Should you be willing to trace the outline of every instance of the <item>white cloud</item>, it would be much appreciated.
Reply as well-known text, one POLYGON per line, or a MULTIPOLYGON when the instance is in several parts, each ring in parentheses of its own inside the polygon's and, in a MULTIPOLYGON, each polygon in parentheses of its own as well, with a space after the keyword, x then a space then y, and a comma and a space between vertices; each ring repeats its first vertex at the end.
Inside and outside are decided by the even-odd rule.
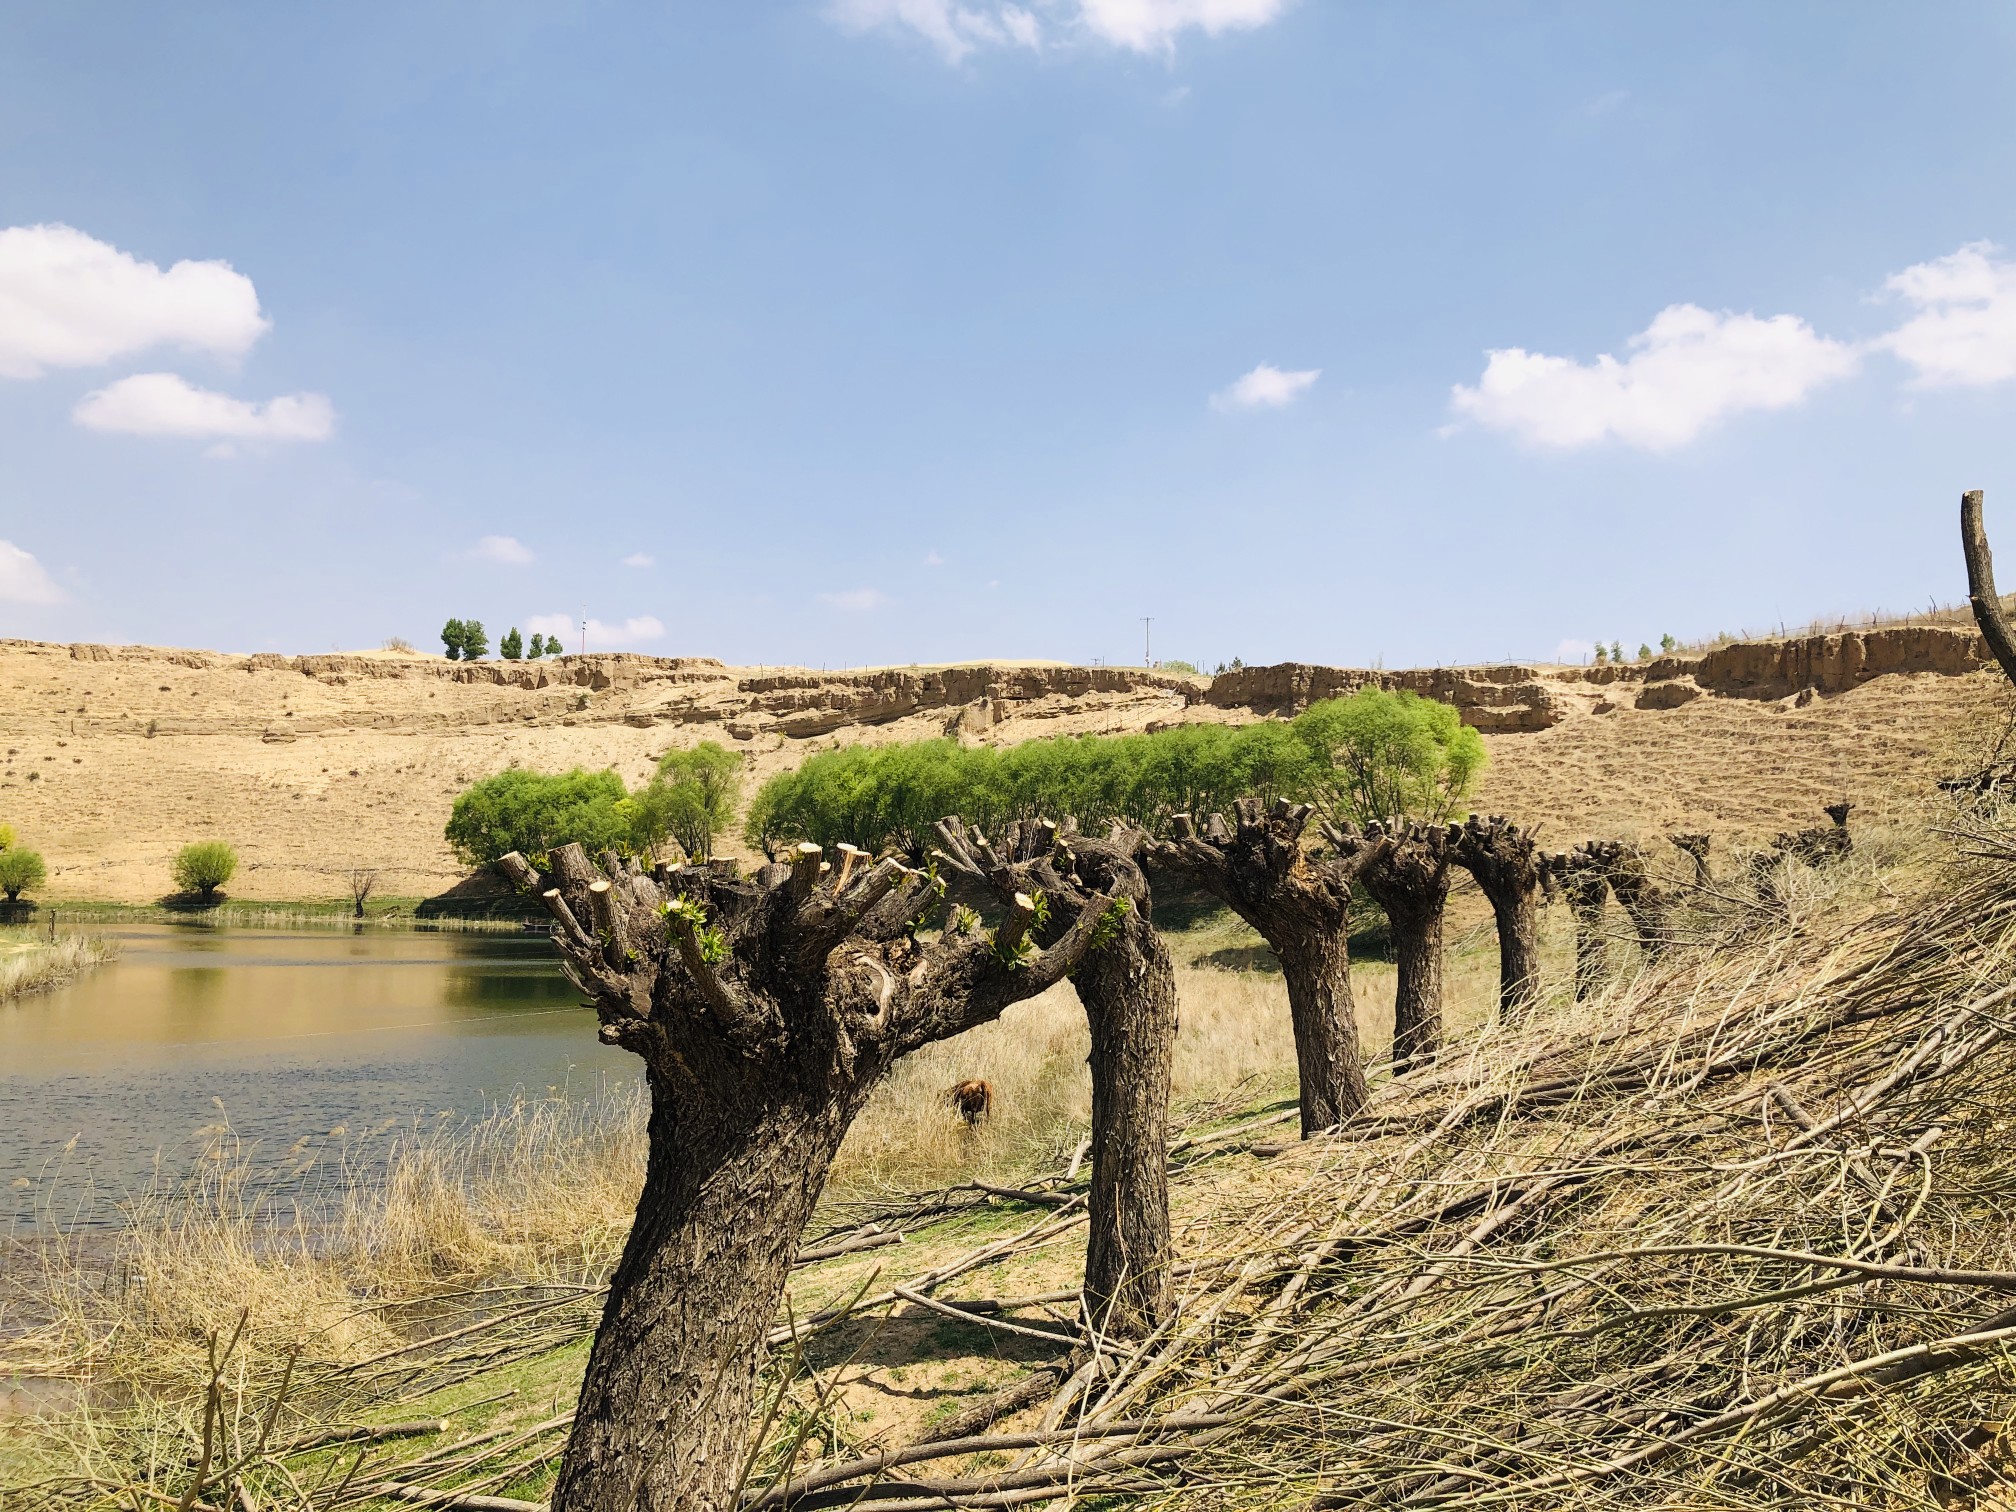
POLYGON ((480 538, 470 555, 478 559, 505 566, 527 566, 536 560, 534 553, 513 536, 487 535, 480 538))
POLYGON ((1279 407, 1289 404, 1310 388, 1320 377, 1321 369, 1284 371, 1268 363, 1261 363, 1238 379, 1228 388, 1211 397, 1212 408, 1224 411, 1279 407))
POLYGON ((269 328, 251 280, 221 261, 180 261, 165 271, 64 224, 0 228, 0 377, 35 378, 48 368, 90 366, 164 344, 241 357, 269 328))
POLYGON ((2016 263, 1995 258, 2000 249, 1988 241, 1970 243, 1947 256, 1910 267, 1886 280, 1885 290, 1917 307, 1918 313, 1874 345, 1887 349, 1916 370, 1915 387, 1928 388, 1992 384, 2016 377, 2016 263))
POLYGON ((1821 337, 1797 316, 1717 313, 1684 303, 1666 308, 1630 342, 1631 354, 1622 362, 1605 353, 1590 364, 1515 348, 1492 350, 1477 387, 1454 386, 1451 406, 1459 416, 1546 447, 1573 448, 1611 439, 1658 452, 1687 444, 1711 424, 1744 410, 1777 410, 1797 404, 1818 387, 1854 373, 1861 358, 1855 346, 1821 337))
POLYGON ((1141 52, 1162 51, 1172 46, 1178 33, 1193 26, 1211 37, 1227 31, 1259 28, 1275 20, 1286 9, 1286 0, 1077 0, 1083 26, 1107 42, 1141 52))
POLYGON ((930 568, 939 568, 945 566, 945 560, 937 550, 928 550, 923 560, 923 565, 930 568))
MULTIPOLYGON (((592 652, 625 649, 662 639, 666 632, 663 624, 656 616, 642 615, 612 623, 588 618, 586 636, 587 649, 592 652)), ((525 626, 530 632, 559 638, 568 652, 577 651, 582 644, 580 623, 567 613, 532 616, 525 626)))
POLYGON ((336 412, 327 396, 311 393, 283 396, 261 402, 248 401, 198 388, 173 373, 149 373, 130 376, 86 395, 72 410, 73 422, 90 429, 137 435, 287 441, 323 441, 333 433, 336 412))
POLYGON ((1595 648, 1593 643, 1575 639, 1564 639, 1559 642, 1554 650, 1553 659, 1555 663, 1580 663, 1586 661, 1593 656, 1595 648))
POLYGON ((888 598, 875 588, 860 588, 846 591, 823 593, 818 594, 819 601, 832 608, 850 612, 866 612, 882 607, 889 602, 888 598))
POLYGON ((1032 48, 1042 45, 1042 28, 1034 14, 1022 6, 1011 4, 987 4, 976 9, 953 0, 832 0, 827 15, 840 26, 858 32, 880 28, 907 28, 929 41, 950 62, 960 62, 981 46, 1016 45, 1032 48))
POLYGON ((622 559, 620 565, 630 568, 642 569, 653 567, 656 559, 645 553, 639 552, 630 554, 622 559))
POLYGON ((989 0, 970 5, 957 0, 830 0, 827 15, 839 25, 856 32, 879 28, 908 29, 930 42, 950 62, 959 63, 984 46, 1015 46, 1036 50, 1051 42, 1054 33, 1087 35, 1110 45, 1146 53, 1169 51, 1180 32, 1194 28, 1209 36, 1266 25, 1285 11, 1289 0, 1041 0, 1042 16, 1032 6, 989 0))
POLYGON ((0 539, 0 603, 31 604, 53 604, 63 601, 64 595, 39 562, 32 554, 8 541, 0 539))

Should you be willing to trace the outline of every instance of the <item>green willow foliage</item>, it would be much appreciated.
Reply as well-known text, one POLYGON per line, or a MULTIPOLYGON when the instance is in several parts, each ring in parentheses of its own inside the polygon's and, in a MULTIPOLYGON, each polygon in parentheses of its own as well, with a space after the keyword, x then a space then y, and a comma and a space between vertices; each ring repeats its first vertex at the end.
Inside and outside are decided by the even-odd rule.
POLYGON ((1351 698, 1318 703, 1291 722, 1265 721, 1240 727, 1190 723, 1142 735, 1061 736, 1003 748, 962 746, 950 738, 903 745, 846 747, 813 755, 794 771, 774 776, 759 790, 745 819, 744 838, 773 856, 784 843, 809 840, 827 847, 847 841, 873 851, 895 849, 920 862, 930 849, 935 820, 954 813, 987 830, 1021 818, 1074 816, 1088 832, 1119 818, 1155 831, 1174 813, 1224 812, 1238 798, 1311 800, 1329 817, 1349 823, 1398 816, 1441 819, 1470 791, 1485 762, 1483 743, 1451 707, 1410 693, 1364 689, 1351 698))
POLYGON ((475 783, 456 798, 444 833, 457 854, 470 866, 483 866, 516 849, 542 867, 552 847, 578 841, 593 855, 607 848, 627 852, 639 848, 635 806, 621 778, 613 771, 589 772, 580 768, 561 774, 545 774, 514 768, 475 783))

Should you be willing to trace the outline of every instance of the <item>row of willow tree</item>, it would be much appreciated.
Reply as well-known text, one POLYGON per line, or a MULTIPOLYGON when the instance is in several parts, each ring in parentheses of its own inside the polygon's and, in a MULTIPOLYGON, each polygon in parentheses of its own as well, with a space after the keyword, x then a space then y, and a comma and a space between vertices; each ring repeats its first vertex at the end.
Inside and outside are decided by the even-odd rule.
POLYGON ((1168 1105, 1177 1014, 1176 970, 1153 920, 1151 878, 1178 876, 1218 897, 1264 936, 1281 961, 1294 1031, 1304 1136, 1347 1122, 1369 1095, 1353 1005, 1349 940, 1353 891, 1362 887, 1386 912, 1400 968, 1393 1067, 1400 1075, 1434 1057, 1442 1035, 1442 913, 1457 873, 1474 875, 1498 919, 1501 1013, 1517 1019, 1538 999, 1538 903, 1586 854, 1546 856, 1521 827, 1498 818, 1450 819, 1484 764, 1482 741, 1445 704, 1370 689, 1279 723, 1174 728, 1140 736, 1059 738, 1000 750, 946 741, 822 753, 763 787, 746 822, 770 860, 747 878, 728 860, 646 865, 612 845, 595 858, 578 842, 502 858, 503 871, 545 900, 564 965, 597 1007, 603 1041, 641 1056, 652 1098, 646 1178, 630 1240, 614 1274, 552 1506, 555 1510, 728 1506, 746 1453, 755 1370, 803 1232, 848 1127, 898 1057, 976 1026, 1067 978, 1075 984, 1090 1026, 1092 1110, 1083 1318, 1088 1337, 1142 1337, 1169 1318, 1174 1259, 1168 1205, 1168 1105))
MULTIPOLYGON (((1526 1015, 1538 998, 1537 905, 1559 888, 1577 913, 1578 991, 1586 990, 1605 892, 1623 902, 1649 952, 1664 943, 1663 906, 1635 849, 1599 843, 1548 856, 1521 827, 1497 818, 1448 822, 1483 758, 1452 712, 1377 693, 1314 708, 1288 724, 966 753, 948 744, 817 757, 760 793, 749 821, 770 862, 746 878, 732 862, 654 865, 569 840, 535 860, 511 851, 498 865, 545 901, 565 968, 595 1003, 602 1039, 642 1058, 651 1097, 646 1173, 634 1225, 611 1282, 551 1505, 553 1512, 731 1508, 748 1462, 754 1375, 804 1230, 847 1129, 897 1058, 981 1024, 1064 979, 1073 980, 1091 1024, 1093 1115, 1084 1310, 1087 1339, 1148 1334, 1170 1316, 1167 1093, 1176 1018, 1175 970, 1150 915, 1150 875, 1175 871, 1213 892, 1261 932, 1281 958, 1294 1022, 1305 1134, 1345 1121, 1367 1096, 1352 1007, 1347 923, 1355 886, 1385 908, 1400 960, 1394 1067, 1401 1075, 1433 1053, 1440 1031, 1442 914, 1453 870, 1474 875, 1498 923, 1501 1017, 1526 1015)), ((1962 529, 1973 607, 1996 659, 2016 681, 2016 635, 1995 592, 1978 491, 1963 498, 1962 529)), ((1847 849, 1845 804, 1829 830, 1784 837, 1780 856, 1819 860, 1847 849)), ((1707 879, 1706 836, 1672 837, 1707 879)))

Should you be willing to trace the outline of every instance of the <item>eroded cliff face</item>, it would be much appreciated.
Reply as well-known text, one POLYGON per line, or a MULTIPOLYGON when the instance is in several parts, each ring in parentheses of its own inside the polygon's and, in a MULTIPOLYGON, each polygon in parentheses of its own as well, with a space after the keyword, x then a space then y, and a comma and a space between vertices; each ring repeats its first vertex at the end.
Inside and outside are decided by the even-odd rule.
POLYGON ((1365 686, 1409 690, 1453 704, 1469 724, 1488 734, 1545 730, 1579 714, 1606 714, 1621 708, 1674 709, 1705 695, 1761 700, 1834 696, 1888 674, 1960 676, 1991 665, 1985 643, 1976 631, 1942 626, 1904 626, 1774 641, 1732 643, 1697 656, 1659 658, 1645 663, 1579 667, 1519 665, 1389 671, 1339 668, 1293 663, 1245 668, 1214 678, 1196 700, 1215 708, 1289 717, 1315 700, 1348 695, 1365 686))
POLYGON ((1522 665, 1389 671, 1287 663, 1203 679, 1121 669, 1014 663, 840 671, 730 667, 710 658, 599 654, 514 663, 378 653, 235 656, 197 650, 0 640, 0 813, 49 857, 55 896, 147 900, 167 888, 167 860, 189 839, 228 838, 242 851, 238 896, 289 899, 339 894, 352 865, 381 870, 386 893, 433 894, 464 876, 441 837, 450 803, 468 783, 515 764, 544 771, 609 767, 640 783, 666 750, 715 739, 742 754, 751 787, 819 748, 947 736, 1004 744, 1055 734, 1111 734, 1200 721, 1231 723, 1292 715, 1312 702, 1374 684, 1447 700, 1493 743, 1492 803, 1502 812, 1544 815, 1557 825, 1671 808, 1673 822, 1699 829, 1711 818, 1770 831, 1811 820, 1809 798, 1867 785, 1901 747, 1893 733, 1982 703, 1992 679, 1958 677, 1986 665, 1979 638, 1961 630, 1904 628, 1719 648, 1703 656, 1605 668, 1522 665), (1738 802, 1758 771, 1720 766, 1715 752, 1755 750, 1758 738, 1784 745, 1754 817, 1738 802), (1811 767, 1820 786, 1805 794, 1781 777, 1811 767), (1808 747, 1831 729, 1826 762, 1808 747))
POLYGON ((1467 723, 1488 734, 1529 732, 1551 727, 1572 712, 1569 705, 1534 666, 1516 665, 1390 671, 1336 668, 1286 662, 1272 666, 1244 668, 1215 677, 1197 699, 1215 708, 1286 717, 1322 699, 1349 695, 1366 686, 1411 691, 1455 705, 1467 723))

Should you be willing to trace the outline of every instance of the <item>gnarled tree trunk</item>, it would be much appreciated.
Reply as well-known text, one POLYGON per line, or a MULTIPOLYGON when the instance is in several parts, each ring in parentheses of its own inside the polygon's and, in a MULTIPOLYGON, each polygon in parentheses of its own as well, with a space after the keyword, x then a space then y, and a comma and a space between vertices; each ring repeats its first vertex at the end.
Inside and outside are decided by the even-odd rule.
POLYGON ((1091 947, 1071 978, 1089 1021, 1092 1092, 1091 1169, 1084 1299, 1089 1322, 1103 1335, 1140 1336, 1167 1320, 1171 1303, 1171 1232, 1168 1202, 1168 1110, 1178 1006, 1173 960, 1151 920, 1149 883, 1133 857, 1144 837, 1119 827, 1103 842, 1061 833, 1055 824, 1039 821, 1010 825, 998 851, 978 832, 951 818, 938 825, 939 858, 959 872, 985 881, 1005 903, 1041 891, 1054 908, 1035 934, 1043 942, 1060 935, 1068 915, 1100 897, 1108 911, 1091 947))
POLYGON ((1616 841, 1588 842, 1583 849, 1603 868, 1612 891, 1633 922, 1639 945, 1648 961, 1657 958, 1671 942, 1670 916, 1673 902, 1649 870, 1644 853, 1635 845, 1616 841))
MULTIPOLYGON (((1052 948, 1036 953, 956 930, 927 947, 914 931, 943 895, 937 883, 892 861, 831 876, 817 846, 800 846, 791 866, 769 866, 747 883, 720 867, 686 867, 643 876, 610 858, 600 870, 573 845, 557 848, 545 877, 514 853, 499 865, 540 894, 559 926, 553 937, 571 978, 593 997, 604 1041, 641 1056, 652 1101, 646 1181, 623 1257, 613 1276, 551 1504, 555 1512, 729 1512, 747 1456, 752 1385, 760 1341, 774 1319, 797 1243, 845 1132, 876 1082, 902 1054, 985 1021, 1061 979, 1083 959, 1110 899, 1092 898, 1052 948)), ((1029 915, 1012 913, 1003 933, 1026 931, 1029 915)))
POLYGON ((1282 965, 1297 1053, 1301 1128, 1304 1137, 1341 1124, 1362 1106, 1368 1095, 1352 997, 1348 940, 1351 878, 1356 866, 1342 858, 1320 863, 1304 853, 1300 840, 1314 810, 1279 800, 1269 812, 1258 800, 1244 799, 1235 803, 1235 826, 1212 814, 1200 836, 1190 815, 1171 816, 1172 839, 1148 846, 1149 862, 1182 873, 1227 904, 1268 942, 1282 965))
POLYGON ((1396 954, 1397 979, 1391 1060, 1396 1077, 1432 1061, 1442 1044, 1443 922, 1450 882, 1452 827, 1395 822, 1391 826, 1374 821, 1358 832, 1325 825, 1325 833, 1340 857, 1354 868, 1356 877, 1386 914, 1396 954))
POLYGON ((1963 493, 1961 504, 1961 527, 1963 554, 1969 582, 1970 602, 1977 624, 1998 664, 2011 681, 2016 683, 2016 636, 2012 631, 1994 581, 1991 553, 1983 521, 1984 492, 1975 489, 1963 493))
POLYGON ((1565 895, 1574 921, 1576 956, 1574 990, 1576 1001, 1583 1001, 1599 989, 1606 974, 1607 940, 1603 925, 1609 887, 1607 867, 1582 845, 1571 852, 1554 854, 1543 869, 1543 884, 1550 890, 1557 885, 1565 895))
POLYGON ((1539 856, 1532 838, 1517 826, 1498 816, 1481 820, 1473 814, 1465 824, 1455 828, 1455 860, 1472 872, 1491 905, 1496 923, 1500 955, 1500 1017, 1506 1024, 1519 1023, 1539 998, 1541 986, 1539 964, 1538 901, 1541 885, 1539 856))
POLYGON ((1713 884, 1709 861, 1712 837, 1706 833, 1674 833, 1667 836, 1670 843, 1692 859, 1694 867, 1693 887, 1698 891, 1707 891, 1713 884))

